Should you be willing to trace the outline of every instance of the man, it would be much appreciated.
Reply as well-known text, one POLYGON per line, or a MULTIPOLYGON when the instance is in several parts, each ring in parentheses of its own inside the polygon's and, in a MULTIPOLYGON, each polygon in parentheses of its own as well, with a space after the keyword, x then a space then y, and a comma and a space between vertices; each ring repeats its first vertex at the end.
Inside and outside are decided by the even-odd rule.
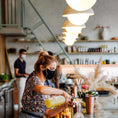
POLYGON ((24 91, 26 80, 28 76, 28 73, 25 72, 26 66, 25 57, 26 59, 26 50, 24 49, 20 49, 19 52, 19 58, 15 61, 14 66, 14 70, 16 78, 16 82, 18 93, 18 108, 20 113, 20 111, 22 106, 21 102, 23 93, 24 91))

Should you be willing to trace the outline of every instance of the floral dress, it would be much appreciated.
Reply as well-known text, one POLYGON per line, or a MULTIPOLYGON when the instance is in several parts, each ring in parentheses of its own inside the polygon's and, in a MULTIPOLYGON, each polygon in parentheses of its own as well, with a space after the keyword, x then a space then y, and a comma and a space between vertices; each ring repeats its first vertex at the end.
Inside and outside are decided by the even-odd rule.
MULTIPOLYGON (((45 113, 46 108, 47 109, 44 102, 46 102, 44 101, 51 96, 48 95, 43 95, 34 91, 34 87, 37 85, 42 85, 41 81, 40 80, 37 76, 35 72, 33 72, 29 77, 26 82, 26 84, 22 100, 23 110, 32 112, 36 112, 45 113)), ((47 80, 46 79, 44 86, 51 86, 51 83, 47 80)))

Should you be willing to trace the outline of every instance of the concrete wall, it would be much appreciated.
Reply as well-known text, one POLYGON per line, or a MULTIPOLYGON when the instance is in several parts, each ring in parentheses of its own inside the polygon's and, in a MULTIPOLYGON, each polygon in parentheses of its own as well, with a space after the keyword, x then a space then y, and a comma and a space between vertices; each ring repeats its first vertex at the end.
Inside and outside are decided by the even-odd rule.
MULTIPOLYGON (((108 37, 108 38, 115 37, 113 36, 117 37, 118 35, 117 31, 118 31, 118 12, 118 6, 117 8, 118 1, 116 0, 97 0, 96 4, 93 7, 93 8, 95 15, 90 17, 89 18, 88 22, 86 24, 86 29, 84 29, 82 30, 82 34, 88 36, 90 40, 94 40, 98 39, 98 30, 94 31, 93 29, 98 25, 106 26, 110 26, 108 37)), ((62 28, 61 28, 63 24, 66 19, 67 18, 62 17, 62 14, 67 5, 68 4, 64 1, 66 0, 32 0, 32 2, 43 18, 55 35, 58 35, 62 33, 62 28)), ((26 1, 26 22, 27 26, 31 26, 34 24, 39 21, 39 20, 37 16, 33 10, 30 6, 27 0, 26 1)), ((47 40, 52 38, 47 32, 47 30, 43 27, 45 26, 41 26, 40 28, 36 30, 38 37, 42 40, 47 40)))
MULTIPOLYGON (((118 32, 117 34, 118 28, 118 9, 117 4, 118 6, 118 0, 97 0, 97 2, 94 6, 93 8, 95 15, 90 17, 87 23, 86 24, 86 29, 84 29, 82 30, 82 34, 89 37, 89 40, 94 40, 98 39, 98 31, 100 30, 93 30, 97 25, 106 26, 110 26, 110 28, 108 31, 108 37, 109 39, 113 37, 118 37, 118 32)), ((63 31, 61 27, 66 19, 62 17, 62 14, 67 5, 65 1, 66 0, 31 0, 34 5, 50 28, 55 35, 60 35, 62 32, 63 31)), ((40 21, 39 17, 38 17, 29 4, 27 0, 26 1, 26 26, 31 27, 39 21, 40 21)), ((98 47, 104 44, 104 45, 108 45, 109 49, 111 49, 113 52, 114 47, 116 47, 118 53, 118 43, 116 42, 107 42, 81 43, 77 42, 79 43, 74 44, 77 46, 96 47, 98 47)), ((45 27, 44 28, 44 24, 34 31, 39 39, 42 40, 47 41, 53 39, 52 37, 45 27)), ((39 51, 40 49, 38 45, 38 44, 29 44, 23 43, 25 44, 19 44, 9 43, 7 42, 8 45, 7 46, 8 48, 12 47, 16 47, 18 51, 19 48, 24 48, 29 47, 29 52, 39 51)), ((92 60, 93 58, 96 63, 101 55, 70 55, 73 60, 77 58, 82 58, 84 61, 87 57, 88 58, 92 60)), ((30 72, 33 70, 33 66, 37 58, 37 55, 30 55, 29 54, 27 62, 28 61, 27 71, 30 72)), ((54 52, 58 52, 60 50, 59 46, 55 43, 44 43, 44 46, 46 50, 50 50, 54 52)), ((113 61, 117 61, 118 59, 118 55, 103 55, 103 60, 108 59, 110 59, 111 63, 113 61)), ((12 70, 13 68, 13 63, 18 56, 19 55, 10 55, 10 59, 12 64, 12 70)), ((13 38, 6 38, 9 39, 15 39, 15 37, 11 37, 13 38)), ((61 54, 61 58, 63 58, 66 56, 62 55, 61 54)), ((62 46, 65 47, 65 46, 62 42, 62 46)))
MULTIPOLYGON (((107 29, 107 35, 108 39, 112 38, 113 37, 118 37, 118 32, 117 34, 118 28, 117 30, 118 25, 117 20, 118 22, 118 8, 117 6, 118 2, 117 0, 111 1, 113 0, 97 0, 96 4, 93 7, 94 12, 95 14, 94 16, 90 16, 89 19, 85 25, 86 25, 86 28, 82 30, 82 35, 88 36, 89 40, 94 40, 99 39, 98 36, 99 29, 95 30, 94 29, 97 25, 104 26, 104 27, 108 26, 111 28, 107 29)), ((32 0, 33 5, 34 5, 47 24, 54 34, 54 35, 58 35, 62 34, 62 26, 66 18, 62 17, 62 14, 67 5, 66 1, 64 0, 43 0, 45 1, 39 0, 32 0)), ((39 18, 31 7, 27 0, 26 1, 26 26, 31 27, 39 21, 41 20, 39 18)), ((88 48, 92 48, 99 47, 102 45, 108 45, 108 49, 114 52, 114 48, 115 46, 118 53, 118 43, 116 42, 107 42, 81 43, 79 42, 74 44, 77 46, 83 46, 88 48)), ((44 28, 44 24, 34 31, 39 39, 42 40, 47 41, 53 39, 52 37, 45 27, 44 28)), ((100 55, 70 55, 72 59, 79 58, 84 58, 82 59, 88 58, 95 59, 95 61, 98 61, 98 57, 99 59, 100 55)), ((44 46, 46 50, 50 50, 56 52, 57 52, 61 49, 56 44, 46 43, 48 44, 44 44, 44 46)), ((117 61, 118 56, 116 55, 104 55, 102 60, 109 59, 111 60, 111 62, 116 61, 117 61)), ((65 46, 63 43, 62 46, 65 46)))

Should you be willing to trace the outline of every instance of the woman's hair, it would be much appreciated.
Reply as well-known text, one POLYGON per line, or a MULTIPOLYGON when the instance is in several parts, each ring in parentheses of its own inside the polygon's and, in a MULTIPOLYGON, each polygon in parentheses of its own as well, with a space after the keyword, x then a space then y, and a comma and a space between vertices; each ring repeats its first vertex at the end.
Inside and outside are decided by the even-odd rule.
POLYGON ((57 64, 57 61, 55 57, 48 55, 44 55, 40 56, 34 66, 34 70, 37 72, 40 72, 40 65, 43 65, 45 67, 49 65, 53 62, 56 62, 57 64))
POLYGON ((50 54, 46 51, 40 51, 39 54, 39 58, 41 56, 48 55, 50 54))

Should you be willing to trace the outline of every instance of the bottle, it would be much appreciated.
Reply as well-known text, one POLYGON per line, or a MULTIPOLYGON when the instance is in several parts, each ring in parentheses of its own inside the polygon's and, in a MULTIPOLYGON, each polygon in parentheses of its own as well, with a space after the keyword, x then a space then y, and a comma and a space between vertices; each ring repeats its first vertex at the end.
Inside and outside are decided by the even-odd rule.
POLYGON ((77 102, 77 111, 73 117, 74 118, 84 118, 84 115, 82 113, 82 109, 81 102, 77 102))
POLYGON ((114 47, 114 53, 116 53, 116 47, 114 47))
POLYGON ((55 107, 65 103, 65 97, 63 96, 55 96, 50 98, 49 98, 45 100, 45 104, 47 108, 55 107))

